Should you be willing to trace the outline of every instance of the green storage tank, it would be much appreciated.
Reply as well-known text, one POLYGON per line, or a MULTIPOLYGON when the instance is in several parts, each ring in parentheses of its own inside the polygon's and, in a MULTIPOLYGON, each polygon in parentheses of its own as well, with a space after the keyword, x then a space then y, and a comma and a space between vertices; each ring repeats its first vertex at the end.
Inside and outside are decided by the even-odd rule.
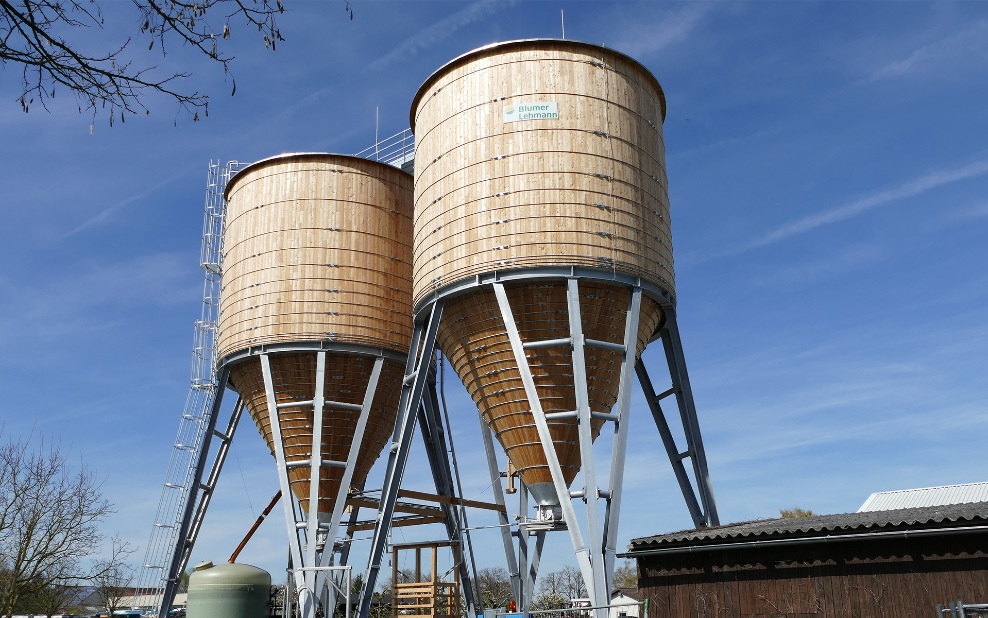
POLYGON ((217 565, 207 562, 196 567, 189 580, 187 607, 187 618, 269 618, 269 601, 271 590, 271 575, 265 571, 249 565, 239 564, 225 564, 217 565))

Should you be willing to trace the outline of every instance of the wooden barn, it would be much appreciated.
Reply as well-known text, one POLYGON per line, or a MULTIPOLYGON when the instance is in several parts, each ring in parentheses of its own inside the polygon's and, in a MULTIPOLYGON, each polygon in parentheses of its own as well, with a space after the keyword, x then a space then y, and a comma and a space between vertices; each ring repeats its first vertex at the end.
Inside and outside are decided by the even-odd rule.
POLYGON ((637 559, 640 597, 648 600, 648 617, 730 618, 863 617, 928 618, 937 615, 937 604, 945 606, 957 600, 983 603, 988 601, 988 502, 970 503, 785 519, 762 520, 634 539, 625 557, 637 559))

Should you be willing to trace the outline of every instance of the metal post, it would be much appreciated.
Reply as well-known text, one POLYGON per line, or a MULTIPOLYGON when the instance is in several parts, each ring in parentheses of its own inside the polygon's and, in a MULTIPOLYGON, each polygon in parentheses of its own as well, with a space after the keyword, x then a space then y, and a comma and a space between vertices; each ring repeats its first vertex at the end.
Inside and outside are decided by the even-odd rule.
POLYGON ((368 563, 359 599, 359 616, 365 616, 369 614, 372 597, 393 514, 398 491, 410 448, 416 416, 415 412, 421 404, 421 400, 433 354, 437 330, 442 313, 443 303, 441 299, 434 302, 425 323, 416 324, 404 375, 393 440, 389 450, 389 459, 381 495, 376 525, 369 553, 368 563))
POLYGON ((567 281, 567 295, 570 338, 572 342, 572 361, 582 475, 584 486, 583 498, 585 510, 592 578, 586 582, 593 606, 604 605, 608 596, 605 589, 606 581, 602 556, 602 538, 598 505, 599 492, 596 480, 596 469, 593 451, 593 441, 586 369, 585 340, 582 324, 578 280, 570 277, 567 281))
POLYGON ((221 406, 224 387, 230 371, 225 367, 221 370, 218 382, 218 391, 213 399, 213 404, 209 413, 196 467, 186 494, 186 503, 181 525, 176 537, 177 541, 172 557, 158 614, 159 618, 166 618, 173 602, 181 575, 188 561, 196 537, 189 542, 189 532, 198 499, 200 488, 210 495, 214 486, 208 487, 208 493, 201 483, 206 461, 209 455, 211 440, 215 429, 217 417, 221 406))
MULTIPOLYGON (((264 353, 260 356, 267 406, 280 487, 282 491, 286 527, 290 544, 289 548, 292 562, 295 584, 299 599, 299 608, 302 618, 315 618, 315 601, 312 590, 306 587, 304 567, 308 565, 303 561, 300 535, 294 505, 283 447, 277 401, 268 354, 264 353)), ((313 544, 315 539, 310 540, 313 544)))
MULTIPOLYGON (((430 379, 422 399, 422 404, 419 408, 419 424, 436 487, 438 495, 449 497, 457 497, 453 482, 442 423, 438 413, 438 399, 435 382, 430 379)), ((458 508, 454 504, 441 503, 448 540, 459 544, 462 553, 466 553, 468 539, 466 538, 461 520, 462 506, 458 508)), ((473 578, 468 565, 462 560, 458 560, 457 566, 469 617, 476 614, 476 606, 472 584, 473 578)))
MULTIPOLYGON (((523 593, 520 575, 516 568, 517 563, 505 503, 505 499, 491 429, 478 413, 478 418, 490 475, 495 502, 504 509, 498 512, 500 528, 507 566, 511 583, 513 597, 517 599, 522 598, 523 593)), ((522 517, 527 514, 521 513, 522 517)))
MULTIPOLYGON (((527 582, 528 560, 528 548, 527 527, 524 525, 519 525, 517 532, 518 548, 518 559, 517 570, 521 578, 521 591, 519 595, 515 597, 520 611, 525 612, 529 602, 527 582)), ((519 479, 518 495, 519 505, 519 513, 522 517, 522 522, 524 522, 529 509, 528 504, 529 493, 525 484, 519 479)))
POLYGON ((524 596, 525 602, 525 606, 522 612, 527 614, 530 610, 531 604, 534 599, 535 584, 540 564, 540 558, 544 546, 546 531, 538 531, 536 534, 536 540, 534 550, 532 554, 531 562, 526 580, 526 591, 524 596))
MULTIPOLYGON (((322 463, 322 450, 324 406, 324 394, 326 359, 326 351, 319 351, 316 356, 315 390, 312 403, 313 411, 313 422, 311 447, 309 464, 310 470, 310 485, 308 511, 306 519, 307 527, 306 536, 308 541, 303 567, 310 567, 316 564, 318 547, 317 541, 319 528, 318 512, 320 488, 320 474, 322 463)), ((307 569, 304 573, 307 588, 317 594, 321 587, 316 584, 317 571, 307 569)), ((286 493, 286 499, 291 500, 291 495, 286 493)))
POLYGON ((666 325, 662 332, 662 339, 667 358, 685 432, 691 454, 695 478, 699 487, 700 499, 706 514, 706 526, 719 526, 719 518, 717 512, 696 413, 694 401, 686 367, 685 358, 679 333, 675 309, 669 307, 666 311, 666 325))
POLYGON ((514 319, 503 283, 495 281, 492 285, 500 309, 505 328, 526 394, 555 488, 580 569, 586 583, 593 581, 593 571, 584 541, 561 469, 539 396, 516 324, 514 319))
POLYGON ((624 337, 624 351, 621 362, 618 396, 616 403, 616 417, 611 458, 610 475, 604 522, 603 543, 603 554, 606 589, 609 593, 613 588, 613 575, 617 541, 617 535, 623 489, 624 471, 630 415, 631 392, 633 387, 633 375, 632 366, 637 356, 637 341, 639 328, 642 291, 639 286, 631 290, 624 337))

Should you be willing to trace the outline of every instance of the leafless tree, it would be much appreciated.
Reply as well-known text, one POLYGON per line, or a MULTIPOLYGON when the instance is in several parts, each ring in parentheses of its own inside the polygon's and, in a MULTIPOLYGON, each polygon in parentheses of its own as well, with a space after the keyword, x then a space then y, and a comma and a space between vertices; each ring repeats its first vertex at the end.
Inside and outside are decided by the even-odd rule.
POLYGON ((583 598, 587 596, 587 590, 580 570, 573 566, 568 565, 557 571, 549 573, 541 577, 540 586, 541 595, 561 595, 568 600, 576 598, 583 598))
POLYGON ((123 599, 130 594, 134 573, 131 567, 126 563, 126 559, 134 550, 129 544, 115 536, 111 544, 111 553, 108 559, 98 561, 95 565, 95 573, 91 580, 97 596, 107 613, 112 615, 116 610, 124 608, 123 599))
POLYGON ((72 470, 59 447, 43 444, 36 451, 28 440, 14 440, 0 443, 0 564, 2 568, 2 581, 0 585, 0 616, 11 616, 20 601, 44 594, 54 587, 89 578, 94 571, 82 563, 85 558, 96 553, 104 539, 99 526, 112 511, 111 505, 103 498, 100 484, 93 471, 84 466, 72 470))
MULTIPOLYGON (((156 45, 163 55, 174 44, 186 46, 198 51, 209 60, 220 64, 227 75, 234 57, 222 50, 222 42, 230 38, 235 30, 257 30, 266 48, 274 50, 278 42, 283 40, 276 18, 285 11, 281 0, 130 0, 139 13, 139 31, 133 36, 112 44, 102 51, 83 51, 92 46, 83 33, 103 29, 107 22, 98 0, 0 0, 0 66, 17 65, 22 69, 20 104, 25 113, 37 104, 46 109, 58 90, 75 96, 79 112, 106 110, 110 120, 141 112, 150 113, 144 97, 150 93, 159 93, 175 101, 198 121, 200 111, 208 114, 208 96, 199 92, 182 90, 181 82, 190 72, 160 73, 155 66, 135 66, 131 49, 137 38, 150 50, 156 45)), ((112 3, 113 12, 125 12, 125 3, 112 3)), ((349 2, 344 1, 345 10, 352 20, 353 12, 349 2)), ((233 93, 237 87, 231 77, 233 93)))

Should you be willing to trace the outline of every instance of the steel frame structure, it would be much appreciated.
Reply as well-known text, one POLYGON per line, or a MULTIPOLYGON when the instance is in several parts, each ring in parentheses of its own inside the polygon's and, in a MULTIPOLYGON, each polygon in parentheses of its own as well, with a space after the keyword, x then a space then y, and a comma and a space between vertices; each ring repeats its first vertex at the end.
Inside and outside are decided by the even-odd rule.
MULTIPOLYGON (((343 582, 329 579, 331 574, 347 566, 352 538, 347 536, 337 541, 341 527, 345 529, 356 522, 358 508, 354 506, 344 522, 344 508, 349 497, 353 473, 385 359, 400 363, 406 360, 406 356, 386 349, 347 343, 315 342, 258 346, 227 357, 221 365, 219 389, 211 411, 205 439, 193 477, 193 486, 198 489, 187 500, 177 543, 169 564, 169 574, 158 616, 165 618, 173 600, 179 579, 187 565, 244 408, 244 402, 238 398, 224 433, 216 432, 215 428, 232 366, 254 356, 259 358, 272 434, 289 544, 290 574, 298 596, 298 607, 303 618, 314 617, 318 602, 332 608, 343 582), (375 360, 361 405, 326 400, 323 395, 327 353, 370 356, 375 360), (270 367, 271 355, 301 352, 316 353, 313 399, 278 403, 270 367), (283 451, 278 416, 281 409, 307 407, 313 410, 313 440, 310 458, 288 459, 283 451), (325 460, 320 451, 324 414, 335 408, 360 413, 346 462, 325 460), (320 468, 326 466, 342 468, 344 473, 329 522, 320 523, 317 515, 320 468), (308 466, 311 471, 308 511, 302 511, 290 488, 288 469, 308 466), (210 437, 219 437, 222 446, 213 454, 206 483, 202 481, 211 454, 210 437), (338 549, 339 559, 333 558, 338 549)), ((428 397, 419 399, 418 417, 437 491, 441 496, 456 497, 432 374, 427 377, 428 397)), ((387 514, 376 518, 374 538, 386 541, 394 513, 402 469, 388 468, 390 474, 393 499, 387 503, 381 498, 381 510, 388 506, 387 514)), ((441 504, 449 540, 468 548, 468 538, 463 526, 462 505, 441 504)), ((474 609, 472 565, 460 560, 459 568, 469 609, 474 609)), ((394 430, 411 432, 415 423, 414 415, 409 422, 394 430)), ((411 440, 410 434, 403 442, 406 456, 411 440)), ((379 568, 379 560, 372 566, 379 568)))
MULTIPOLYGON (((675 300, 663 289, 640 278, 618 272, 578 267, 546 267, 487 273, 453 283, 433 292, 416 312, 412 344, 407 363, 395 432, 378 517, 380 521, 391 518, 408 452, 416 411, 422 406, 445 300, 487 285, 493 290, 546 458, 576 558, 594 607, 608 605, 615 558, 633 375, 637 375, 695 525, 701 528, 719 523, 676 319, 675 300), (566 282, 569 331, 568 338, 545 341, 521 341, 504 284, 529 280, 553 280, 566 282), (579 291, 580 281, 604 282, 626 286, 631 291, 622 344, 587 339, 582 331, 579 291), (552 346, 571 347, 577 411, 546 414, 543 410, 524 350, 552 346), (644 363, 635 356, 642 295, 660 303, 666 317, 657 337, 662 340, 673 387, 656 396, 644 363), (622 353, 618 396, 614 411, 596 411, 589 408, 584 351, 588 347, 606 348, 622 353), (570 490, 566 485, 546 421, 564 415, 578 420, 583 489, 570 490), (612 422, 614 431, 607 489, 599 488, 591 434, 591 418, 612 422), (668 395, 675 395, 687 444, 685 451, 678 448, 659 402, 668 395), (582 500, 585 532, 581 528, 574 501, 582 500), (690 458, 695 481, 690 479, 682 460, 690 458), (604 500, 604 517, 600 518, 600 500, 604 500)), ((506 512, 501 514, 502 538, 513 592, 523 613, 529 609, 545 536, 551 525, 523 517, 517 534, 518 549, 516 554, 506 512), (528 536, 535 536, 534 547, 529 548, 528 536)), ((376 529, 359 604, 360 616, 367 616, 386 540, 376 529)), ((481 430, 496 504, 504 506, 504 493, 490 429, 481 418, 481 430)), ((519 500, 522 514, 528 513, 528 491, 521 483, 519 500)))

